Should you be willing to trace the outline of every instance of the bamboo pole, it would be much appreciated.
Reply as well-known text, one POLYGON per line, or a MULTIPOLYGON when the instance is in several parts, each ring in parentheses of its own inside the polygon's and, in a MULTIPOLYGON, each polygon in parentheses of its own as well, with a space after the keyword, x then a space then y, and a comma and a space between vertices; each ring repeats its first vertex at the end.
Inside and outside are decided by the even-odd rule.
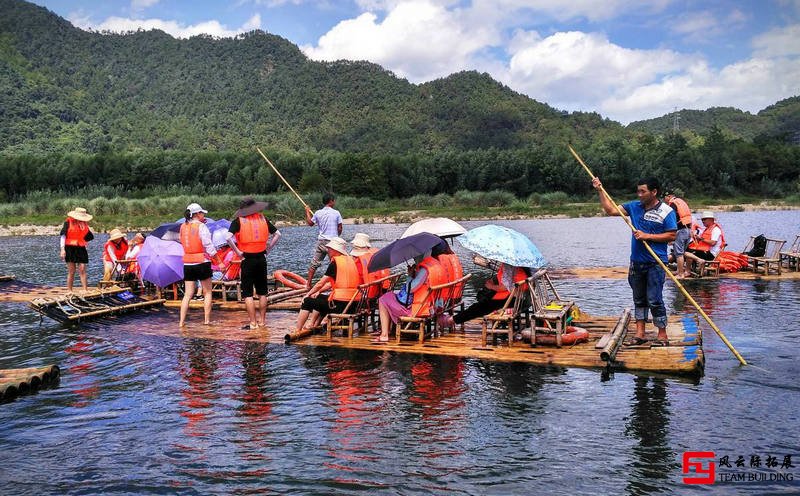
MULTIPOLYGON (((743 366, 748 364, 733 346, 723 333, 694 299, 685 289, 678 279, 672 273, 655 253, 647 242, 642 239, 642 243, 650 254, 666 272, 683 294, 697 310, 740 362, 743 366)), ((633 232, 637 230, 625 213, 620 207, 611 197, 601 184, 600 191, 614 206, 617 210, 619 214, 633 232)), ((590 176, 592 178, 596 177, 591 171, 574 149, 568 144, 569 150, 590 176)))
POLYGON ((260 149, 261 148, 257 147, 256 148, 258 152, 270 166, 278 176, 297 198, 304 206, 306 209, 310 210, 310 207, 306 203, 300 196, 292 187, 286 180, 272 163, 260 149))

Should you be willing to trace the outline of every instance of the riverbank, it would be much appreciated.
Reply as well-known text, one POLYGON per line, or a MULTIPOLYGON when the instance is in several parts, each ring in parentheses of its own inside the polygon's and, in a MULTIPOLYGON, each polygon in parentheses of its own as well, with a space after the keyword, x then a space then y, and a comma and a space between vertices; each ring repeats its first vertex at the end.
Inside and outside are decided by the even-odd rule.
MULTIPOLYGON (((453 208, 441 207, 390 211, 386 208, 360 209, 351 209, 343 212, 350 215, 344 218, 344 225, 370 224, 408 224, 424 218, 437 217, 447 217, 458 221, 465 220, 485 220, 551 219, 602 216, 599 207, 595 202, 545 206, 522 208, 518 207, 453 208)), ((63 217, 50 214, 18 216, 6 218, 0 228, 0 236, 53 236, 59 234, 63 217)), ((132 224, 129 216, 113 215, 96 215, 91 224, 95 232, 104 232, 117 227, 129 232, 146 232, 169 220, 150 215, 139 217, 137 224, 132 224)), ((708 202, 695 202, 696 210, 711 210, 717 212, 768 211, 785 210, 800 210, 800 205, 789 204, 781 201, 765 201, 758 203, 732 204, 717 203, 712 200, 708 202)), ((293 220, 272 218, 277 227, 306 225, 302 219, 293 220)), ((212 211, 208 214, 213 218, 225 218, 225 213, 212 211)))

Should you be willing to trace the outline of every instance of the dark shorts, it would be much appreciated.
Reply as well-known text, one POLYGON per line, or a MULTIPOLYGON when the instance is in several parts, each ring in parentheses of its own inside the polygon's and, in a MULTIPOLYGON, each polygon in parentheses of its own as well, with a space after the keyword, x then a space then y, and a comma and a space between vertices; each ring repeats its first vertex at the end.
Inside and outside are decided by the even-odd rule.
POLYGON ((212 278, 211 262, 206 262, 198 264, 184 265, 184 281, 200 281, 212 278))
POLYGON ((330 313, 341 313, 348 304, 346 301, 328 300, 328 295, 320 295, 315 298, 310 298, 308 297, 304 298, 301 304, 301 310, 312 311, 316 310, 323 316, 324 316, 330 313))
POLYGON ((703 260, 710 261, 714 260, 715 256, 709 251, 705 251, 692 249, 689 249, 688 252, 691 253, 699 258, 703 260))
POLYGON ((65 246, 65 262, 70 263, 77 263, 88 264, 88 253, 86 247, 74 246, 65 246))
POLYGON ((242 297, 253 297, 254 293, 259 296, 266 296, 268 291, 267 281, 268 273, 266 257, 262 255, 259 256, 251 257, 246 256, 242 259, 240 275, 242 292, 242 297))

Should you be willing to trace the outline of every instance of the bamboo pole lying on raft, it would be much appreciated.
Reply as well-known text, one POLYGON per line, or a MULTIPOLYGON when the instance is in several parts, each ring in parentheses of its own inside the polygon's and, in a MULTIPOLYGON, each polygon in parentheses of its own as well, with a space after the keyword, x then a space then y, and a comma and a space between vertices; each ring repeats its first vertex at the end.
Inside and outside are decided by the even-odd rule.
MULTIPOLYGON (((733 346, 727 338, 706 313, 694 299, 685 289, 678 279, 674 275, 659 257, 654 252, 647 241, 641 240, 648 252, 652 257, 672 280, 683 294, 696 309, 726 345, 743 366, 748 364, 733 346)), ((614 206, 619 214, 633 232, 637 230, 625 213, 604 188, 600 184, 600 191, 614 206)), ((569 150, 593 180, 596 177, 573 148, 568 144, 569 150)))
POLYGON ((601 360, 608 362, 613 362, 619 349, 624 341, 628 328, 631 316, 631 309, 628 308, 624 310, 620 318, 615 327, 611 332, 611 336, 604 348, 601 350, 600 355, 601 360))

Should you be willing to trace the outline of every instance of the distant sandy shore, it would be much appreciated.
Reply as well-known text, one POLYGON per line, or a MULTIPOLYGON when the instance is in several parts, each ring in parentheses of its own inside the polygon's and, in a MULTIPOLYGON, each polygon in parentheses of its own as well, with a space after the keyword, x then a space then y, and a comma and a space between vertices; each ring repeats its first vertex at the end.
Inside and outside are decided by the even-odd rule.
MULTIPOLYGON (((48 236, 55 236, 59 234, 61 225, 44 225, 22 224, 20 225, 0 225, 0 236, 23 236, 27 235, 48 236)), ((703 210, 711 210, 717 212, 744 211, 752 212, 757 211, 800 210, 800 206, 784 205, 752 204, 742 204, 740 205, 711 205, 703 207, 703 210)), ((424 211, 402 211, 393 216, 376 216, 368 217, 372 224, 395 224, 397 218, 402 218, 405 222, 408 218, 412 222, 431 216, 424 211)), ((562 214, 560 215, 503 215, 472 218, 467 220, 509 220, 532 219, 550 219, 569 218, 570 216, 562 214)), ((344 224, 351 225, 361 224, 367 221, 363 218, 343 218, 344 224)), ((303 221, 295 222, 278 221, 274 223, 278 227, 305 225, 303 221)), ((153 228, 138 227, 140 228, 127 228, 127 232, 147 231, 153 228)))

